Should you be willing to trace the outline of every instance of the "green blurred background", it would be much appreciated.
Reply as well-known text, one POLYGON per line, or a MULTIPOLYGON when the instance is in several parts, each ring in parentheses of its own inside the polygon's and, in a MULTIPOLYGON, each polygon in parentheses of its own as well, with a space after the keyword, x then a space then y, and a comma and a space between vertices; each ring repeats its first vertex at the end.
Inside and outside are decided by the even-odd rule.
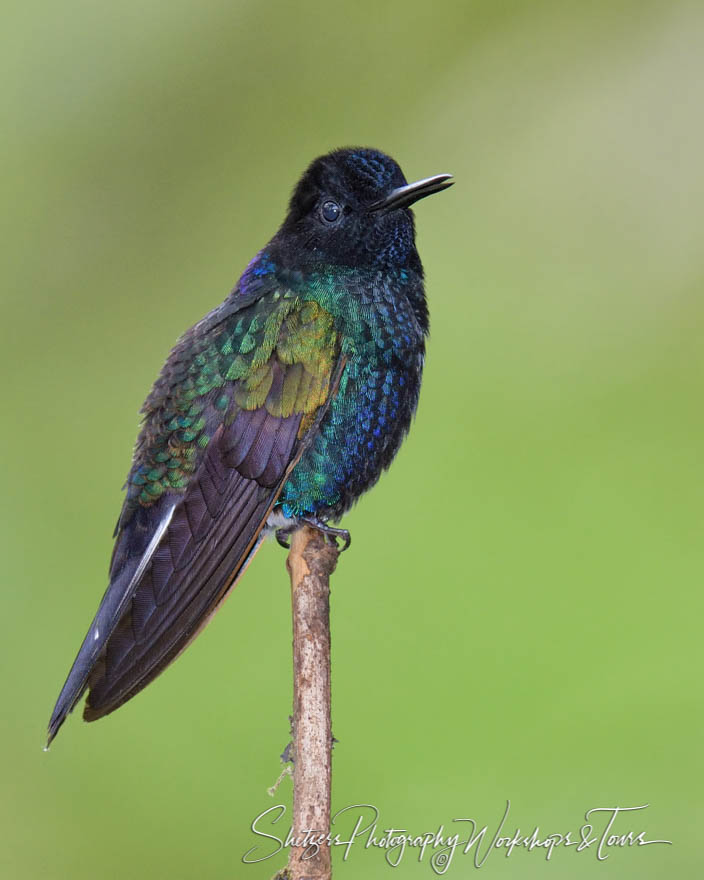
MULTIPOLYGON (((391 471, 345 520, 355 539, 333 582, 334 807, 372 802, 383 823, 422 833, 464 815, 495 827, 510 797, 509 830, 576 831, 591 806, 652 804, 646 812, 616 825, 675 843, 615 852, 602 864, 589 852, 493 854, 482 869, 487 876, 694 877, 701 862, 701 577, 704 564, 703 394, 704 8, 700 2, 413 2, 334 4, 66 0, 4 5, 0 60, 2 89, 3 279, 2 290, 3 452, 1 662, 0 874, 8 878, 267 878, 284 860, 242 866, 253 817, 276 802, 290 804, 290 781, 268 798, 287 739, 291 694, 289 597, 283 550, 267 545, 207 632, 146 692, 100 724, 84 725, 75 712, 48 755, 40 751, 50 709, 104 589, 114 526, 142 400, 176 337, 223 298, 247 262, 277 228, 292 184, 309 160, 336 145, 370 144, 394 155, 410 179, 450 170, 458 185, 416 210, 420 252, 426 267, 432 326, 421 405, 412 433, 391 471)), ((382 853, 355 847, 336 876, 389 878, 382 853)), ((408 877, 434 876, 409 851, 397 873, 408 877)), ((467 858, 454 861, 447 876, 467 876, 475 870, 467 858)))

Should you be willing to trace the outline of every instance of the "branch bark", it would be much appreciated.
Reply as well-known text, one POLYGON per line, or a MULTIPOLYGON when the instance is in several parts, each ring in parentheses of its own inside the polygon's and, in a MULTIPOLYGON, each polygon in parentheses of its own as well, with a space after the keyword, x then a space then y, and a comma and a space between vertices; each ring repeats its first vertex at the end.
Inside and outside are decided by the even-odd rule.
MULTIPOLYGON (((293 837, 301 837, 310 830, 327 835, 330 825, 332 732, 331 725, 329 596, 329 579, 336 566, 339 550, 317 530, 305 525, 293 534, 287 565, 291 580, 293 628, 294 711, 293 718, 293 756, 294 760, 293 837)), ((330 847, 324 844, 313 857, 301 860, 305 847, 291 847, 287 871, 288 880, 331 880, 330 847)))

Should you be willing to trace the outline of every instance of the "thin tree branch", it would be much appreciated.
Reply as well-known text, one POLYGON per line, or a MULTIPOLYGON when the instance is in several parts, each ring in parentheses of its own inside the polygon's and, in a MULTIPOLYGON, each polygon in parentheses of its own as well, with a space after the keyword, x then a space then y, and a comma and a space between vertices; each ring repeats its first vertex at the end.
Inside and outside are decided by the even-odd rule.
MULTIPOLYGON (((293 629, 294 712, 293 717, 293 754, 294 762, 293 829, 294 837, 303 837, 308 830, 327 835, 330 825, 332 735, 331 730, 329 594, 329 579, 337 563, 338 549, 317 530, 305 525, 293 534, 287 565, 291 580, 293 629)), ((331 880, 330 847, 324 843, 313 857, 301 859, 306 847, 291 847, 286 876, 291 880, 331 880)))

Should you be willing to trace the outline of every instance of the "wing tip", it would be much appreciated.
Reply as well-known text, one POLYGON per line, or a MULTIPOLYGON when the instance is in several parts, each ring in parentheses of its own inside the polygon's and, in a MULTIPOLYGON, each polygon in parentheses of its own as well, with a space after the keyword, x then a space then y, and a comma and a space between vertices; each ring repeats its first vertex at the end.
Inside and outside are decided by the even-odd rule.
POLYGON ((47 736, 45 744, 43 747, 43 751, 48 752, 52 743, 58 732, 61 723, 54 725, 50 723, 47 730, 47 736))
POLYGON ((59 700, 52 714, 47 729, 47 739, 44 747, 44 751, 48 751, 51 744, 55 738, 71 710, 64 707, 59 700))
MULTIPOLYGON (((68 717, 74 709, 82 697, 85 692, 85 689, 77 696, 72 705, 68 708, 58 703, 52 715, 47 728, 47 737, 44 751, 48 751, 50 746, 68 717)), ((101 706, 92 706, 90 703, 90 691, 88 697, 84 705, 82 715, 83 721, 90 722, 100 719, 118 707, 112 704, 108 704, 101 706)))

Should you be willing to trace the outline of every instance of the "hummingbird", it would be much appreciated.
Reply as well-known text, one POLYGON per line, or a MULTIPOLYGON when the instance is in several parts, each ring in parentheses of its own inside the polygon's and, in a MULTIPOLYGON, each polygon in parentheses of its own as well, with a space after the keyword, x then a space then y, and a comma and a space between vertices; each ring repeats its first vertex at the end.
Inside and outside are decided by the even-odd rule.
POLYGON ((220 606, 268 534, 286 546, 292 531, 306 523, 347 547, 350 533, 333 525, 391 464, 409 428, 418 403, 429 322, 422 265, 416 247, 412 203, 452 186, 451 174, 439 174, 409 184, 397 163, 386 154, 370 148, 344 148, 313 160, 296 185, 281 228, 249 264, 228 298, 179 338, 142 408, 143 419, 126 484, 126 495, 115 530, 108 587, 58 698, 48 728, 47 746, 87 690, 83 719, 93 721, 112 712, 144 688, 188 646, 220 606))

